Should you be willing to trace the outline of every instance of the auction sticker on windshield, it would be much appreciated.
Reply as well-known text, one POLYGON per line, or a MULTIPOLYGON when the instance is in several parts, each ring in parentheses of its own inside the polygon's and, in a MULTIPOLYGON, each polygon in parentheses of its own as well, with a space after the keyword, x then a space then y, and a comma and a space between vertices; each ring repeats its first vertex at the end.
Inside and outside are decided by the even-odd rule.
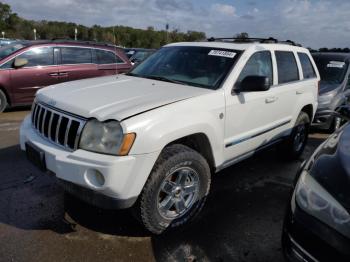
POLYGON ((327 67, 332 68, 343 68, 345 66, 345 62, 335 61, 330 61, 328 65, 327 66, 327 67))
POLYGON ((220 50, 211 50, 208 54, 208 55, 215 56, 225 57, 230 58, 234 58, 236 54, 235 52, 226 51, 220 50))

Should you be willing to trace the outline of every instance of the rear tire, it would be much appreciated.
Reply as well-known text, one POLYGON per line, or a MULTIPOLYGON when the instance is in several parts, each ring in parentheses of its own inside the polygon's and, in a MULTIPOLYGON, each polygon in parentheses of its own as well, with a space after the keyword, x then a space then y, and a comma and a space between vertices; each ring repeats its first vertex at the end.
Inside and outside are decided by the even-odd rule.
POLYGON ((0 113, 4 111, 7 108, 8 104, 7 98, 5 94, 1 89, 0 91, 0 113))
POLYGON ((167 229, 174 228, 186 224, 195 218, 199 213, 203 207, 210 188, 211 177, 209 165, 205 159, 199 153, 184 145, 175 144, 169 146, 164 149, 153 168, 135 207, 133 212, 142 223, 146 229, 155 234, 160 234, 167 229))
POLYGON ((307 113, 303 112, 301 112, 298 117, 291 133, 288 139, 280 146, 281 152, 287 159, 297 159, 300 157, 304 150, 307 143, 310 126, 310 119, 307 113))

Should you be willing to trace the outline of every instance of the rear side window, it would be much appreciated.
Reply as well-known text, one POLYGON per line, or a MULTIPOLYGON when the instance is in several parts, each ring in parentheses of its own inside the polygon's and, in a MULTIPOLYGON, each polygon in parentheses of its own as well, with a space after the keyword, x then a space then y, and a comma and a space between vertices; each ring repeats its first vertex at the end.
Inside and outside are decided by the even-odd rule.
POLYGON ((92 56, 91 49, 87 48, 64 47, 63 47, 61 49, 61 64, 75 64, 92 63, 92 56))
POLYGON ((270 84, 271 86, 273 83, 273 71, 272 66, 271 53, 268 51, 263 51, 255 53, 251 56, 242 71, 237 81, 238 86, 240 83, 245 77, 250 76, 265 76, 269 78, 270 84))
POLYGON ((299 76, 297 64, 293 52, 283 51, 276 51, 275 53, 276 57, 278 73, 278 77, 279 83, 280 84, 286 83, 299 80, 299 76))
POLYGON ((308 55, 304 53, 298 53, 298 57, 299 57, 302 68, 304 79, 316 78, 316 74, 313 66, 310 60, 308 55))
POLYGON ((36 47, 29 50, 18 56, 18 58, 28 59, 28 64, 25 65, 25 67, 41 66, 45 66, 54 65, 54 61, 53 48, 51 47, 36 47))
POLYGON ((124 61, 117 56, 112 52, 103 50, 96 49, 96 53, 97 61, 98 64, 111 64, 120 63, 124 63, 124 61))

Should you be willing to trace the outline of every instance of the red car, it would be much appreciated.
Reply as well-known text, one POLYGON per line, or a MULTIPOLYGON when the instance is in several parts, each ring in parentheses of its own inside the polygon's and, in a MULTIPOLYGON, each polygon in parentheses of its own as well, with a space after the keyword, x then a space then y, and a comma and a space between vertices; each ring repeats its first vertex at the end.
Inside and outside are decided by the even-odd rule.
POLYGON ((46 86, 74 80, 117 74, 127 72, 132 66, 130 62, 122 49, 112 45, 89 42, 63 41, 30 41, 26 42, 20 42, 1 48, 0 49, 0 113, 8 106, 28 105, 32 103, 37 90, 46 86))

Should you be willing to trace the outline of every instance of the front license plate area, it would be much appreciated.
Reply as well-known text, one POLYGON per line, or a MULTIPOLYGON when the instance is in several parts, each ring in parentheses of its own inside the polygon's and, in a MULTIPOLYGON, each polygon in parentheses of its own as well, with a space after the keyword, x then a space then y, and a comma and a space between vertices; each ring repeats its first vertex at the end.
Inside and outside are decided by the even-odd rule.
POLYGON ((26 152, 27 158, 28 160, 42 171, 46 171, 45 154, 45 153, 34 145, 30 143, 26 143, 26 152))

